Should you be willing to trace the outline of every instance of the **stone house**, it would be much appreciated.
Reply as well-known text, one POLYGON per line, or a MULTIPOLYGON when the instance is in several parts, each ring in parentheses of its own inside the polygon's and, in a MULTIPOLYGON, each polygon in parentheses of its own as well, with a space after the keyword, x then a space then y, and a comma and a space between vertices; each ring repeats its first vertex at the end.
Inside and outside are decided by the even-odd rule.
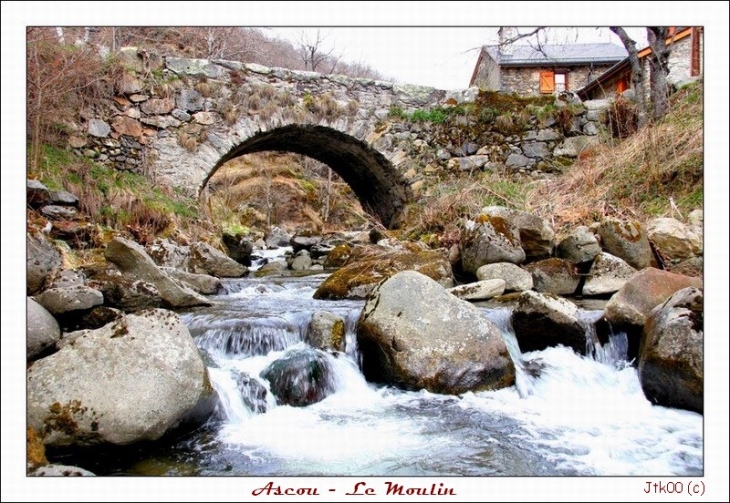
MULTIPOLYGON (((678 27, 670 29, 670 34, 666 40, 666 44, 670 48, 668 83, 677 86, 703 75, 703 27, 678 27)), ((610 68, 577 91, 578 96, 583 100, 601 99, 618 95, 631 87, 631 67, 627 57, 610 68)), ((651 53, 651 48, 647 47, 638 52, 644 71, 644 84, 648 93, 649 67, 647 56, 651 53)))
POLYGON ((512 92, 525 96, 534 96, 544 94, 554 94, 564 91, 573 91, 583 87, 627 56, 626 50, 621 46, 610 43, 591 43, 587 44, 543 45, 537 48, 531 45, 513 44, 482 46, 469 86, 476 86, 483 90, 490 90, 512 92))

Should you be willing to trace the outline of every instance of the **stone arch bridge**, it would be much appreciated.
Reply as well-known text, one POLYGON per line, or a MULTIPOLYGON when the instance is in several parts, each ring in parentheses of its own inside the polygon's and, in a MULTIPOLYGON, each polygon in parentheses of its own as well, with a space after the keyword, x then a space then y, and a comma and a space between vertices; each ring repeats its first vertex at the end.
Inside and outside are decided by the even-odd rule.
POLYGON ((119 169, 144 170, 159 183, 174 186, 191 195, 205 195, 207 183, 219 167, 229 160, 249 153, 273 150, 300 153, 327 164, 350 185, 366 210, 375 215, 388 227, 396 225, 402 210, 411 196, 411 190, 397 165, 407 155, 387 131, 389 124, 386 120, 393 106, 405 111, 435 107, 449 97, 446 92, 431 88, 276 68, 230 61, 167 58, 146 54, 134 48, 125 48, 121 54, 125 71, 117 86, 118 93, 110 110, 88 119, 87 135, 78 138, 75 147, 95 155, 97 159, 119 169))

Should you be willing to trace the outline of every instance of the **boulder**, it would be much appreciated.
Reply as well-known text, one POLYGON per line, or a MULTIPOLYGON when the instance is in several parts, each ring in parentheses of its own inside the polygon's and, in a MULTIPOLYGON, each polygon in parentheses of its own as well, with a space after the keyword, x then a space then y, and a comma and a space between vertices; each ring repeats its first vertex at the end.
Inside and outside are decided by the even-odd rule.
POLYGON ((216 277, 204 274, 198 274, 186 272, 179 269, 164 267, 160 269, 172 278, 185 284, 198 293, 205 295, 214 295, 219 293, 223 290, 223 286, 220 280, 216 277))
POLYGON ((512 315, 512 324, 521 352, 526 352, 540 350, 560 345, 569 347, 580 354, 586 354, 586 330, 577 317, 578 310, 575 304, 558 297, 530 291, 526 291, 521 294, 512 315))
POLYGON ((26 320, 27 324, 26 331, 27 359, 30 360, 42 353, 47 349, 54 346, 57 341, 61 338, 61 331, 58 323, 54 317, 41 305, 31 298, 27 298, 26 311, 26 320))
POLYGON ((606 304, 604 314, 607 321, 618 327, 629 325, 643 327, 648 316, 654 308, 665 301, 678 290, 689 287, 702 288, 703 283, 702 279, 690 277, 659 270, 654 268, 647 268, 637 273, 619 289, 606 304))
POLYGON ((221 278, 231 277, 236 278, 245 275, 248 271, 247 267, 240 264, 206 243, 199 242, 190 246, 191 256, 189 262, 189 266, 192 272, 200 274, 207 274, 221 278))
POLYGON ((519 292, 533 289, 533 279, 530 273, 515 264, 505 262, 503 263, 488 264, 479 268, 476 272, 477 279, 481 281, 493 279, 501 279, 505 281, 505 291, 514 291, 519 292))
POLYGON ((187 329, 176 314, 162 310, 151 310, 129 316, 96 330, 85 331, 56 353, 33 363, 27 371, 27 423, 37 431, 46 446, 86 446, 100 444, 126 445, 142 441, 158 439, 168 432, 189 422, 199 422, 212 412, 215 402, 215 394, 208 377, 207 370, 187 329))
POLYGON ((306 332, 305 341, 315 348, 324 350, 345 351, 345 320, 339 316, 326 311, 317 311, 313 315, 306 332))
POLYGON ((295 253, 299 251, 304 249, 308 250, 322 241, 322 237, 320 236, 311 235, 308 231, 304 233, 295 235, 291 238, 290 243, 295 253))
POLYGON ((589 296, 612 294, 619 290, 625 283, 637 273, 636 269, 630 266, 623 260, 606 253, 600 253, 594 260, 582 289, 582 295, 589 296))
POLYGON ((166 267, 175 268, 182 270, 187 271, 190 257, 190 249, 186 246, 181 246, 167 239, 157 239, 147 247, 147 252, 157 265, 166 267))
POLYGON ((187 307, 199 305, 211 305, 206 299, 190 289, 180 286, 159 268, 155 264, 141 245, 117 236, 106 247, 105 256, 108 261, 115 264, 126 277, 136 280, 142 280, 155 286, 165 303, 172 307, 187 307))
POLYGON ((62 288, 49 288, 36 297, 36 301, 53 314, 58 315, 72 311, 85 310, 90 309, 96 306, 103 304, 103 294, 98 290, 86 286, 81 285, 62 288))
POLYGON ((360 299, 366 298, 373 290, 379 282, 399 272, 408 270, 417 271, 440 283, 441 285, 451 287, 453 283, 451 266, 445 255, 439 251, 385 251, 379 247, 374 247, 365 251, 361 249, 358 254, 351 257, 347 265, 339 269, 329 276, 314 293, 314 299, 329 299, 333 300, 349 298, 360 299))
POLYGON ((526 255, 521 246, 518 229, 501 217, 492 217, 488 215, 480 215, 476 221, 467 220, 461 235, 460 244, 462 264, 464 271, 474 275, 481 266, 492 263, 507 262, 518 264, 524 262, 526 255))
POLYGON ((71 220, 75 219, 79 216, 78 212, 75 208, 66 206, 54 205, 50 204, 45 206, 41 210, 41 214, 50 220, 71 220))
POLYGON ((486 300, 503 294, 505 290, 505 286, 506 282, 502 279, 491 279, 487 280, 479 281, 450 288, 447 291, 458 298, 465 300, 486 300))
POLYGON ((268 390, 262 382, 252 377, 245 373, 238 373, 235 377, 236 385, 243 402, 250 411, 254 413, 265 413, 268 409, 268 390))
POLYGON ((545 293, 550 293, 556 295, 571 295, 575 293, 578 287, 580 280, 577 269, 573 263, 564 259, 556 258, 550 258, 541 261, 530 263, 525 266, 525 270, 531 274, 535 291, 545 293))
POLYGON ((666 301, 652 310, 644 327, 639 353, 638 373, 642 388, 647 398, 653 403, 664 406, 680 408, 703 413, 704 342, 703 329, 703 291, 690 287, 678 291, 666 301))
POLYGON ((577 264, 592 261, 597 255, 601 253, 601 247, 594 233, 587 226, 580 226, 575 229, 557 245, 557 256, 577 264))
POLYGON ((159 291, 154 285, 142 280, 136 280, 123 276, 120 271, 112 267, 88 272, 90 277, 85 284, 102 292, 106 305, 127 312, 138 311, 144 309, 161 307, 163 303, 159 291))
POLYGON ((554 244, 555 234, 553 229, 547 221, 533 214, 526 212, 499 206, 490 206, 482 209, 480 213, 496 217, 502 217, 518 230, 521 246, 524 251, 527 258, 534 260, 551 256, 554 244))
POLYGON ((26 283, 27 295, 33 295, 37 293, 46 286, 46 282, 51 280, 56 272, 61 268, 62 262, 62 258, 59 251, 57 250, 46 236, 38 232, 28 232, 26 235, 26 265, 27 281, 26 283))
POLYGON ((601 237, 603 250, 626 261, 631 266, 637 269, 642 269, 648 267, 652 264, 653 255, 646 231, 640 223, 634 222, 621 221, 613 218, 603 220, 598 229, 598 233, 601 237))
POLYGON ((86 278, 82 272, 78 270, 62 270, 50 283, 48 288, 66 288, 83 285, 86 278))
POLYGON ((335 391, 335 376, 327 357, 323 351, 310 348, 292 348, 285 352, 283 356, 273 362, 261 372, 260 376, 270 382, 270 390, 276 397, 278 403, 297 407, 306 406, 321 401, 335 391))
POLYGON ((232 235, 225 232, 222 236, 222 240, 224 245, 228 251, 228 256, 235 261, 245 266, 251 266, 251 255, 253 251, 253 244, 251 240, 242 235, 232 235))
POLYGON ((366 379, 409 389, 425 389, 435 393, 458 394, 470 391, 493 390, 511 386, 515 381, 515 368, 499 329, 485 317, 480 309, 451 295, 435 281, 415 271, 403 271, 380 284, 366 302, 357 324, 357 341, 362 357, 362 369, 366 379))
POLYGON ((300 271, 309 269, 312 265, 312 259, 309 253, 305 250, 300 250, 293 258, 292 256, 289 266, 292 270, 296 271, 300 271))
POLYGON ((279 227, 272 227, 267 235, 265 239, 266 246, 270 248, 275 248, 285 246, 289 246, 292 236, 287 232, 283 229, 279 227))
POLYGON ((686 259, 698 256, 703 253, 702 235, 694 232, 691 227, 673 218, 655 218, 650 220, 646 223, 646 227, 649 239, 660 249, 662 253, 672 259, 686 259))

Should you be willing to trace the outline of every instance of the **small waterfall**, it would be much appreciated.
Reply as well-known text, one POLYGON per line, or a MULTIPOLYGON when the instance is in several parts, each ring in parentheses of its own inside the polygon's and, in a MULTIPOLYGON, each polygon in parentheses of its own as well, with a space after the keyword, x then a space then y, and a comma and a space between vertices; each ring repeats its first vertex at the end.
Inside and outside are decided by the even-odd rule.
POLYGON ((219 400, 215 413, 218 419, 232 423, 240 423, 257 414, 264 413, 275 405, 270 398, 270 394, 263 382, 248 375, 231 369, 209 368, 209 373, 212 384, 219 396, 219 400))
MULTIPOLYGON (((265 355, 273 351, 281 351, 302 340, 300 325, 296 325, 281 317, 272 317, 268 318, 257 318, 242 320, 236 320, 234 326, 210 328, 198 336, 196 340, 198 347, 213 352, 221 353, 231 356, 248 356, 265 355)), ((191 334, 196 335, 195 330, 191 330, 191 334)))
POLYGON ((516 374, 516 381, 515 386, 521 398, 525 398, 531 394, 534 388, 535 379, 539 376, 539 373, 542 368, 542 364, 539 359, 529 360, 525 360, 521 351, 512 325, 511 316, 512 310, 505 308, 500 309, 485 309, 487 317, 501 330, 505 343, 515 366, 516 374))
POLYGON ((607 343, 601 344, 596 331, 596 324, 603 314, 603 311, 579 311, 579 321, 584 328, 586 333, 586 356, 600 363, 613 367, 618 370, 621 370, 632 364, 628 360, 628 338, 626 333, 622 332, 609 334, 609 339, 607 343))

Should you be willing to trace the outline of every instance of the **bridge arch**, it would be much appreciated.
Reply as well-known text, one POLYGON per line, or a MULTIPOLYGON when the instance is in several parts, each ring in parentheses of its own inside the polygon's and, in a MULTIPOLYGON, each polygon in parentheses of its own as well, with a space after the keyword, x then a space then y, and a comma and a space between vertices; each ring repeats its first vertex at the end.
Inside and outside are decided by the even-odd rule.
POLYGON ((352 189, 359 200, 364 210, 379 218, 385 227, 392 228, 398 225, 404 208, 410 197, 408 185, 386 157, 363 141, 330 127, 310 124, 291 124, 264 131, 260 131, 234 146, 215 164, 205 177, 200 187, 202 193, 213 175, 228 161, 247 154, 268 151, 275 151, 296 153, 310 157, 327 165, 341 177, 352 189))

